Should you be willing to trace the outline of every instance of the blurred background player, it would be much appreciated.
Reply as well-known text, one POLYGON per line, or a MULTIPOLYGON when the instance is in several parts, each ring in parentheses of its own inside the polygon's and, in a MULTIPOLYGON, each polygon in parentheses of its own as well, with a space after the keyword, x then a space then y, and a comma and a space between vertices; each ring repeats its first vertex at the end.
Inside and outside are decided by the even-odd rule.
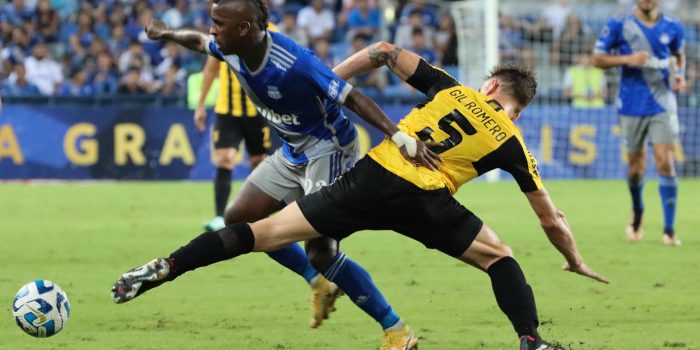
POLYGON ((634 14, 616 17, 610 20, 595 44, 594 64, 601 68, 622 67, 622 76, 620 84, 618 113, 626 145, 629 163, 628 174, 628 183, 632 198, 633 212, 631 221, 627 227, 627 237, 634 242, 643 238, 642 224, 644 208, 642 197, 643 179, 646 171, 647 153, 646 149, 647 139, 652 143, 654 160, 659 177, 659 188, 664 218, 662 242, 667 245, 675 246, 681 243, 674 231, 674 225, 678 188, 673 149, 679 135, 676 97, 674 93, 685 89, 685 56, 683 52, 684 38, 683 28, 678 20, 659 13, 658 0, 638 0, 634 14))
MULTIPOLYGON (((216 173, 214 180, 215 217, 203 225, 207 231, 219 230, 225 226, 224 213, 231 191, 231 181, 236 155, 243 139, 249 158, 250 171, 254 169, 271 149, 270 130, 265 121, 259 114, 255 106, 247 96, 238 79, 226 62, 222 62, 213 57, 209 56, 203 70, 203 79, 200 98, 194 114, 194 123, 200 131, 205 131, 207 114, 205 104, 208 94, 217 73, 219 77, 219 90, 214 111, 216 115, 212 135, 216 173)), ((274 31, 279 31, 271 21, 266 29, 274 31)))
MULTIPOLYGON (((359 151, 358 131, 342 112, 340 105, 344 105, 391 138, 398 145, 406 148, 407 154, 421 164, 431 164, 423 145, 399 130, 372 100, 339 78, 309 51, 280 34, 267 31, 268 14, 265 5, 259 0, 214 0, 211 12, 212 24, 209 36, 196 30, 168 28, 162 21, 150 21, 146 28, 147 36, 153 40, 169 40, 195 51, 206 53, 228 64, 234 71, 250 98, 275 128, 284 142, 281 148, 261 163, 246 180, 236 197, 225 213, 225 223, 229 225, 239 222, 252 222, 266 217, 305 194, 312 193, 329 184, 355 164, 359 151)), ((328 237, 321 237, 306 242, 306 252, 297 244, 291 244, 268 254, 276 261, 304 278, 312 288, 312 303, 314 311, 310 326, 318 327, 333 309, 333 304, 340 291, 334 283, 354 286, 353 290, 346 292, 354 303, 378 322, 388 334, 405 329, 405 325, 376 287, 367 271, 339 251, 338 242, 328 237), (339 256, 343 257, 343 268, 330 266, 339 256)), ((220 240, 216 233, 204 234, 213 242, 220 240)), ((115 286, 115 290, 125 287, 139 289, 140 285, 115 286)), ((385 341, 394 339, 385 335, 385 341)))

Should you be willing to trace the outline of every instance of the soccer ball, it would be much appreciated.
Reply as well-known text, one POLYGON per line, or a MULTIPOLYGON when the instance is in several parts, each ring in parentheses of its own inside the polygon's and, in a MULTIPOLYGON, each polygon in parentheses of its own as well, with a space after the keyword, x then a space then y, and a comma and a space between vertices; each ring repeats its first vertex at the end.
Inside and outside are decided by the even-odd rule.
POLYGON ((47 280, 35 280, 24 285, 17 293, 14 299, 13 306, 13 315, 17 324, 23 331, 32 336, 43 338, 52 336, 61 331, 65 326, 70 315, 70 308, 68 299, 66 293, 56 284, 47 280))

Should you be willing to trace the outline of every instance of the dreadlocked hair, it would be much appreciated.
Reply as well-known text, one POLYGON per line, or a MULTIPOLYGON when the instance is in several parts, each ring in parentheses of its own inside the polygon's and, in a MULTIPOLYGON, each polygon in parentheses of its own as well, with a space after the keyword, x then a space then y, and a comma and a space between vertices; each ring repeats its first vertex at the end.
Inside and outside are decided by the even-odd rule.
POLYGON ((216 4, 223 5, 237 1, 242 1, 250 4, 255 8, 257 20, 257 23, 261 30, 265 30, 268 24, 269 18, 268 8, 262 0, 213 0, 213 3, 216 4))

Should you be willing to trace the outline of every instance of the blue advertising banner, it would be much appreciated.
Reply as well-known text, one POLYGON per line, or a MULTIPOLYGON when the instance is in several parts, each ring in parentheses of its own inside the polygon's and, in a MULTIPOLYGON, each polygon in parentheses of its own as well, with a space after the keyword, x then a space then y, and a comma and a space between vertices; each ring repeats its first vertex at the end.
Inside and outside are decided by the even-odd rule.
MULTIPOLYGON (((0 117, 0 179, 113 179, 128 180, 211 179, 215 171, 211 160, 210 131, 200 132, 193 125, 191 111, 184 108, 167 107, 5 106, 0 117)), ((530 106, 518 122, 526 142, 538 160, 543 178, 623 178, 626 168, 619 127, 615 111, 611 108, 596 110, 578 110, 560 106, 530 106)), ((677 152, 682 174, 697 176, 700 159, 700 148, 696 144, 700 130, 696 117, 690 109, 682 109, 680 115, 681 144, 677 152)), ((356 122, 364 152, 380 141, 384 136, 354 116, 350 117, 356 122)), ((390 106, 382 107, 395 122, 411 110, 411 106, 390 106)), ((234 173, 239 180, 249 173, 247 160, 240 155, 234 173)))

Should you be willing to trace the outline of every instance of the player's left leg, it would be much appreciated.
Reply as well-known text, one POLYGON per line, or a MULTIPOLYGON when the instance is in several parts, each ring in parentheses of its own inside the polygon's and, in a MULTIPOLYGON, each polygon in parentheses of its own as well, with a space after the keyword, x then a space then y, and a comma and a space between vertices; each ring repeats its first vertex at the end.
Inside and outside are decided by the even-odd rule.
POLYGON ((678 193, 678 180, 675 168, 674 153, 674 143, 676 142, 678 133, 678 126, 677 115, 673 114, 663 114, 652 117, 649 130, 650 138, 653 148, 655 165, 659 176, 659 191, 662 205, 664 220, 664 226, 662 238, 663 243, 670 246, 675 246, 680 245, 681 241, 677 238, 674 225, 678 193))
MULTIPOLYGON (((306 251, 312 266, 329 280, 337 284, 344 293, 359 307, 379 323, 384 331, 401 329, 404 325, 400 318, 394 311, 377 287, 369 274, 365 269, 339 250, 339 242, 327 237, 320 237, 306 242, 306 251)), ((312 193, 331 183, 342 174, 351 169, 357 160, 359 145, 356 141, 336 153, 311 161, 306 167, 304 180, 305 184, 304 189, 306 194, 312 193)), ((323 322, 323 318, 313 318, 311 322, 312 327, 323 322)), ((336 213, 333 215, 343 215, 343 213, 336 213)))
POLYGON ((269 252, 281 249, 295 242, 320 236, 300 212, 296 203, 292 203, 273 217, 262 220, 253 224, 239 223, 227 226, 215 232, 205 232, 170 254, 167 258, 158 258, 125 273, 119 278, 112 289, 112 298, 117 303, 127 302, 149 290, 162 284, 175 279, 186 272, 218 262, 231 259, 253 251, 260 252, 269 252))
POLYGON ((520 349, 531 350, 538 349, 557 349, 557 347, 542 340, 537 331, 539 323, 534 295, 531 288, 527 283, 523 271, 513 257, 511 249, 500 241, 494 231, 484 224, 474 240, 466 251, 458 258, 463 261, 482 270, 488 274, 491 280, 493 291, 500 309, 509 319, 518 335, 520 342, 520 349))

